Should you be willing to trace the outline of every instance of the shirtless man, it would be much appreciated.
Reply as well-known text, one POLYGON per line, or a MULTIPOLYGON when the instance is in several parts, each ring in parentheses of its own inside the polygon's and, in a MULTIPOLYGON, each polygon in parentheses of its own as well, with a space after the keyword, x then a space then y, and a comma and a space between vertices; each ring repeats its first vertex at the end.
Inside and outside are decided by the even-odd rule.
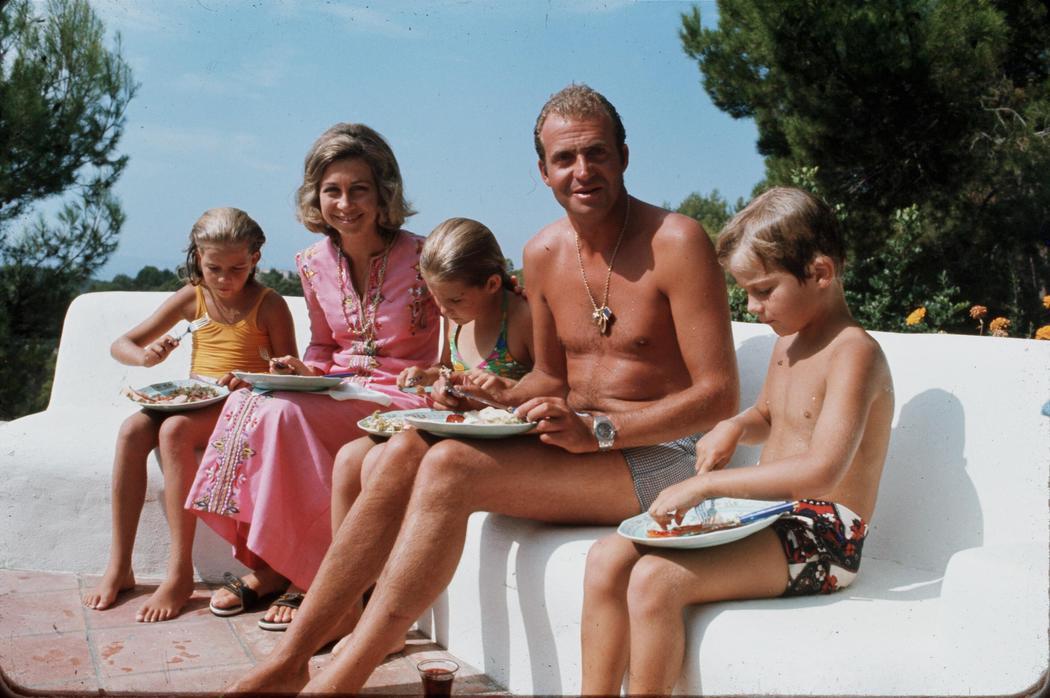
POLYGON ((535 369, 511 389, 491 397, 517 407, 518 416, 538 423, 535 434, 501 441, 435 440, 409 429, 366 460, 365 487, 340 528, 297 617, 274 652, 230 691, 357 692, 390 650, 401 647, 405 633, 448 584, 459 562, 470 513, 486 511, 557 523, 614 524, 647 508, 662 489, 694 474, 696 437, 736 411, 739 391, 724 279, 708 237, 697 222, 629 197, 622 178, 629 160, 624 130, 616 110, 604 97, 584 85, 571 85, 552 97, 541 111, 534 131, 540 174, 567 215, 544 228, 526 245, 525 256, 535 347, 535 369), (353 632, 328 667, 307 684, 309 656, 326 642, 352 628, 353 632), (360 618, 335 612, 353 606, 382 570, 375 593, 360 618), (417 473, 404 473, 402 450, 424 451, 417 473))
POLYGON ((842 282, 843 245, 833 211, 823 202, 801 190, 775 187, 757 198, 727 224, 718 240, 718 257, 748 295, 748 309, 778 334, 762 389, 754 405, 711 429, 697 444, 696 475, 662 491, 649 508, 649 515, 665 527, 705 500, 721 497, 795 501, 790 511, 766 528, 729 544, 695 550, 670 550, 640 546, 614 534, 597 542, 588 555, 582 625, 583 694, 618 694, 626 671, 631 694, 670 695, 681 673, 685 646, 684 610, 689 605, 727 600, 831 593, 849 585, 855 578, 887 451, 894 406, 893 386, 887 362, 877 342, 853 319, 846 304, 842 282), (738 444, 764 444, 759 465, 725 469, 738 444))

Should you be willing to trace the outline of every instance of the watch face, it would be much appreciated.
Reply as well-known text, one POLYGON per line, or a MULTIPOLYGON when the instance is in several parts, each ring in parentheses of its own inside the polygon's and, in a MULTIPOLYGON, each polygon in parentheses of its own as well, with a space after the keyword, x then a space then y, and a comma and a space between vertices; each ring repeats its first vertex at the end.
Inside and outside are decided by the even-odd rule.
POLYGON ((615 435, 615 430, 611 422, 602 420, 595 423, 594 430, 596 437, 601 441, 605 441, 613 439, 615 435))

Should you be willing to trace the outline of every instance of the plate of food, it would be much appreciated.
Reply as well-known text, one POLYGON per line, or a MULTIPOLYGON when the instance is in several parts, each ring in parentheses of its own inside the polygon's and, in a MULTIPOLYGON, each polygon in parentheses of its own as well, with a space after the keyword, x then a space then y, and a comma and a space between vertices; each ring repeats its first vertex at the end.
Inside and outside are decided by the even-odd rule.
POLYGON ((157 383, 137 389, 127 387, 121 392, 139 406, 152 410, 173 412, 201 408, 225 399, 230 391, 224 386, 215 385, 196 379, 181 379, 157 383))
POLYGON ((645 512, 622 521, 617 531, 620 535, 639 544, 655 547, 684 548, 699 548, 720 545, 738 540, 768 526, 793 506, 792 502, 726 498, 715 498, 705 510, 702 521, 695 506, 684 516, 681 524, 664 530, 645 512))
POLYGON ((407 424, 440 436, 456 436, 472 438, 502 438, 526 433, 535 427, 536 422, 524 422, 509 411, 490 407, 478 411, 458 412, 435 410, 421 410, 415 415, 405 416, 404 420, 407 424))
POLYGON ((334 387, 342 381, 342 377, 330 376, 306 376, 263 373, 254 373, 234 371, 234 376, 255 388, 263 390, 310 391, 320 391, 334 387))
POLYGON ((417 416, 427 412, 429 410, 413 409, 382 412, 377 410, 370 415, 358 421, 357 425, 365 432, 376 436, 387 437, 402 431, 405 425, 404 418, 410 416, 417 416))

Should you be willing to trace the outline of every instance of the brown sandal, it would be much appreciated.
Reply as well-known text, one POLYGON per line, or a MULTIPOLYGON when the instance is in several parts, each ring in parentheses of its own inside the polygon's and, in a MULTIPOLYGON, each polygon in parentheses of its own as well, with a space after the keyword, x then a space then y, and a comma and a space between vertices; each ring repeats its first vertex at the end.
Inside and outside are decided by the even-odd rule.
MULTIPOLYGON (((300 592, 287 592, 278 597, 269 607, 286 607, 294 609, 299 609, 304 598, 304 593, 300 592)), ((292 621, 285 622, 268 621, 264 618, 259 618, 258 625, 261 629, 272 631, 286 631, 292 621)))

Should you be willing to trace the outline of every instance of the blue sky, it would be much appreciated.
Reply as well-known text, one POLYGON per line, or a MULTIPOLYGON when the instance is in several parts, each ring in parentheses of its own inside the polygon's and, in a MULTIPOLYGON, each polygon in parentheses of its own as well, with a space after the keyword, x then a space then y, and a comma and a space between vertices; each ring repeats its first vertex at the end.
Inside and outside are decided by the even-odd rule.
MULTIPOLYGON (((506 255, 520 263, 524 241, 561 212, 539 177, 530 133, 537 113, 548 96, 570 82, 584 82, 604 93, 618 108, 625 123, 632 160, 625 179, 631 193, 651 202, 677 204, 691 192, 717 189, 730 200, 748 196, 763 173, 753 122, 734 120, 714 108, 701 86, 697 65, 682 52, 677 34, 681 15, 692 2, 479 2, 475 1, 362 3, 199 0, 90 0, 111 33, 120 31, 124 53, 141 88, 129 108, 121 149, 131 160, 117 187, 127 218, 118 250, 98 277, 134 272, 147 264, 173 269, 181 260, 191 224, 207 208, 227 205, 242 208, 260 222, 268 237, 261 266, 292 270, 294 253, 317 239, 294 220, 293 198, 307 148, 322 131, 337 121, 364 121, 387 137, 399 159, 408 195, 419 213, 405 226, 423 235, 451 215, 476 218, 494 230, 506 255)), ((707 25, 717 19, 714 2, 701 2, 701 12, 707 25)))

